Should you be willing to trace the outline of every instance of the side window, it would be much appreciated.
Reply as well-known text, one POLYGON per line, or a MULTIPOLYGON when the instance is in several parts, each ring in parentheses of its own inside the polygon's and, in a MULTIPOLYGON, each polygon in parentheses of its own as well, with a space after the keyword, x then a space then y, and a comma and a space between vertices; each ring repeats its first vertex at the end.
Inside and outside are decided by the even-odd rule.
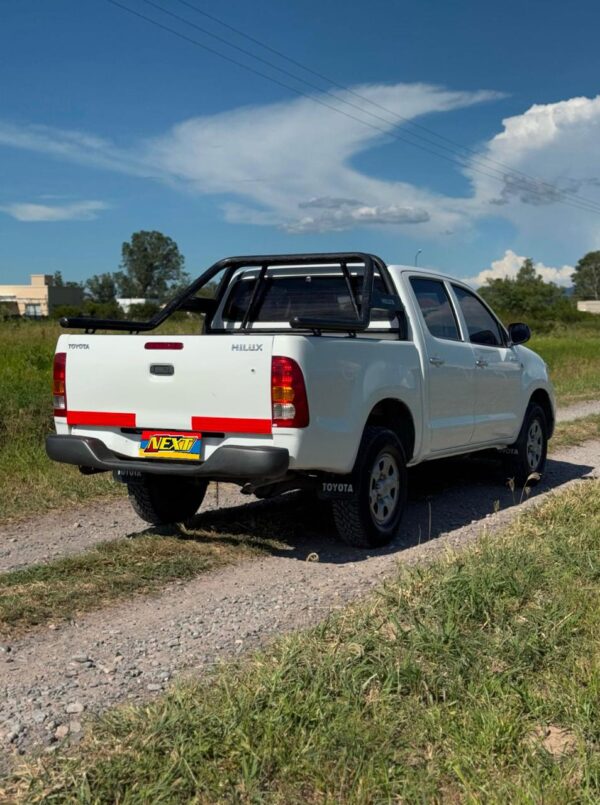
POLYGON ((410 282, 429 331, 435 337, 449 340, 460 341, 460 336, 457 321, 444 284, 440 281, 426 278, 412 277, 410 282))
POLYGON ((471 343, 490 346, 503 346, 503 340, 500 328, 496 320, 484 305, 474 294, 459 286, 452 286, 457 298, 466 322, 471 343))

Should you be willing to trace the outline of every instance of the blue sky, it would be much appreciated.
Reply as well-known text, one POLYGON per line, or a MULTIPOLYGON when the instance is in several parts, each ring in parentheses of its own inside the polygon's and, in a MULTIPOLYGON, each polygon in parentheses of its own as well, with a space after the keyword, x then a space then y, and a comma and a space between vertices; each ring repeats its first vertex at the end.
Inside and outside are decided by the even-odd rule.
POLYGON ((376 252, 389 262, 412 263, 417 249, 422 249, 421 262, 463 277, 514 272, 523 254, 533 257, 546 277, 566 284, 571 266, 588 250, 600 247, 600 59, 596 36, 600 26, 600 4, 586 0, 569 5, 555 0, 503 3, 372 0, 368 3, 257 0, 222 2, 187 1, 349 88, 347 93, 268 52, 174 0, 152 1, 318 85, 318 91, 226 47, 141 0, 118 1, 308 94, 308 98, 223 60, 102 0, 3 0, 0 41, 0 282, 24 282, 30 272, 62 271, 68 280, 118 268, 121 243, 137 229, 159 229, 177 240, 192 274, 227 254, 360 249, 376 252), (430 148, 423 138, 444 145, 449 161, 403 141, 404 137, 430 148), (454 142, 472 149, 457 163, 454 142), (578 196, 598 206, 596 211, 578 209, 578 196), (403 118, 435 132, 411 127, 403 118))

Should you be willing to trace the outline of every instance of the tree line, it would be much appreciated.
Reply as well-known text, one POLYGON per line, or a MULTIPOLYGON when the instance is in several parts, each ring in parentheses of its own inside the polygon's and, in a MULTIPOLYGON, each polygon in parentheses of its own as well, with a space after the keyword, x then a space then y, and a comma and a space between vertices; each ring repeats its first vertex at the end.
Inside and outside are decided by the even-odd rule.
MULTIPOLYGON (((120 265, 118 271, 96 274, 82 284, 85 294, 84 311, 59 309, 56 315, 80 312, 99 317, 119 317, 125 315, 116 298, 145 300, 130 307, 127 316, 133 318, 148 318, 169 298, 188 283, 190 279, 184 268, 185 260, 174 240, 160 232, 143 230, 134 233, 129 241, 122 244, 120 265)), ((572 276, 573 288, 571 293, 551 282, 547 282, 537 273, 532 259, 527 257, 515 278, 488 279, 478 291, 504 319, 524 318, 534 322, 572 322, 587 317, 577 311, 576 303, 578 299, 600 300, 600 250, 588 253, 578 261, 572 276)), ((55 277, 55 284, 77 285, 63 282, 59 271, 55 277)))
POLYGON ((537 273, 532 258, 526 258, 515 278, 489 278, 483 286, 478 289, 481 295, 504 320, 521 318, 533 323, 554 322, 572 322, 587 319, 588 315, 578 312, 576 302, 580 299, 600 300, 600 250, 587 254, 579 260, 572 275, 573 288, 570 292, 554 283, 545 281, 542 276, 537 273))

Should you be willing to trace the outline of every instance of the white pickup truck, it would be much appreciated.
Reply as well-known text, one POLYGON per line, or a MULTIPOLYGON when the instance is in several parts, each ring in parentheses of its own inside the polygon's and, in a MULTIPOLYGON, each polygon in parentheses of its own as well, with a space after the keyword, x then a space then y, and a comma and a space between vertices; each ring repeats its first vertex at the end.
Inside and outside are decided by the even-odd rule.
POLYGON ((433 459, 495 448, 500 450, 509 475, 521 484, 542 474, 555 417, 553 392, 544 360, 522 345, 531 334, 521 322, 505 328, 483 300, 458 279, 405 266, 388 266, 375 255, 347 253, 232 257, 216 263, 147 322, 70 318, 60 323, 86 332, 60 336, 54 363, 54 409, 56 432, 47 438, 47 452, 51 459, 79 466, 83 473, 110 471, 127 486, 131 502, 142 519, 155 524, 185 521, 199 509, 209 481, 229 481, 262 498, 304 488, 331 499, 340 538, 355 546, 381 546, 397 535, 406 500, 407 468, 433 459), (177 311, 187 311, 198 332, 184 335, 148 334, 177 311), (125 331, 129 334, 95 335, 96 330, 125 331))

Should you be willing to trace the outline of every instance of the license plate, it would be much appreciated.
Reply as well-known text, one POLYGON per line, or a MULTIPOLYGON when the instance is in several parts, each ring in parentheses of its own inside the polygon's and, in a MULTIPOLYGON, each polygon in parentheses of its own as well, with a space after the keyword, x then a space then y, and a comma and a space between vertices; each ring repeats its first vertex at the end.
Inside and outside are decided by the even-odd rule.
POLYGON ((196 433, 156 431, 142 431, 139 449, 139 456, 146 458, 189 460, 199 460, 201 455, 202 434, 196 433))

